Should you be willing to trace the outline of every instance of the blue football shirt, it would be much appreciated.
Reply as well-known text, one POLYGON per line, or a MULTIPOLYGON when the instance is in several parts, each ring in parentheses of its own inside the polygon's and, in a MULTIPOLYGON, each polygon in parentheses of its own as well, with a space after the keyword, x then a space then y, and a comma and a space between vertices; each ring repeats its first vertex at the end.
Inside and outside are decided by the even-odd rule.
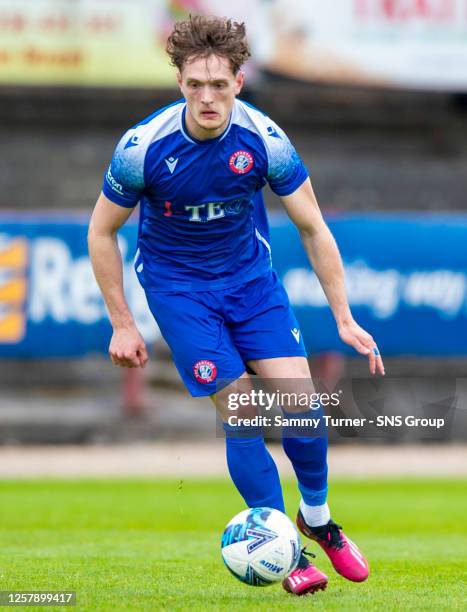
POLYGON ((290 195, 301 185, 308 175, 303 163, 285 133, 262 112, 236 98, 227 129, 217 138, 199 141, 189 135, 185 124, 186 102, 182 99, 156 112, 126 132, 118 144, 104 179, 103 192, 112 202, 125 207, 134 207, 140 202, 140 217, 135 268, 141 283, 147 291, 199 291, 224 289, 267 274, 271 264, 268 230, 261 190, 267 182, 277 195, 290 195))

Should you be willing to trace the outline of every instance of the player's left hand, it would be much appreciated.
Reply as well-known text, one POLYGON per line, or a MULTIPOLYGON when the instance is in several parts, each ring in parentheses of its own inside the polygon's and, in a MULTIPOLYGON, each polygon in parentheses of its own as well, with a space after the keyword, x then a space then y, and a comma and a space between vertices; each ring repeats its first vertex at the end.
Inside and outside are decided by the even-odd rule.
POLYGON ((361 354, 368 356, 370 373, 373 375, 377 373, 385 376, 385 371, 383 361, 373 337, 361 327, 353 320, 337 326, 339 335, 343 342, 348 344, 361 354))

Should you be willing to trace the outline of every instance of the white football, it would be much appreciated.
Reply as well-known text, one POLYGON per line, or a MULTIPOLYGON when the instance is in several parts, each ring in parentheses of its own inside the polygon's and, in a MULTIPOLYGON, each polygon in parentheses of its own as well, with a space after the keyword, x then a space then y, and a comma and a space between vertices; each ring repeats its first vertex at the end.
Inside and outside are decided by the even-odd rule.
POLYGON ((224 563, 232 574, 244 583, 255 586, 265 586, 284 579, 296 568, 300 557, 301 547, 300 537, 292 521, 283 513, 275 509, 263 507, 244 510, 235 516, 227 525, 223 533, 221 545, 224 563))

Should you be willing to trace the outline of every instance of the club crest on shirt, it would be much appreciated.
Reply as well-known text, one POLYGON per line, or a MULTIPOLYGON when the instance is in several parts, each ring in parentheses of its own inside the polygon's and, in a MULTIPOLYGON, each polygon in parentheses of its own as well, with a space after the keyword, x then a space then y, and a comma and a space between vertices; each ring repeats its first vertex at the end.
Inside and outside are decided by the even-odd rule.
POLYGON ((252 154, 247 151, 243 150, 238 150, 232 154, 229 160, 229 166, 232 171, 237 174, 245 174, 251 170, 254 164, 254 160, 252 154))
POLYGON ((217 376, 217 370, 216 366, 212 361, 206 360, 200 360, 195 363, 193 367, 194 376, 198 382, 205 384, 212 382, 217 376))

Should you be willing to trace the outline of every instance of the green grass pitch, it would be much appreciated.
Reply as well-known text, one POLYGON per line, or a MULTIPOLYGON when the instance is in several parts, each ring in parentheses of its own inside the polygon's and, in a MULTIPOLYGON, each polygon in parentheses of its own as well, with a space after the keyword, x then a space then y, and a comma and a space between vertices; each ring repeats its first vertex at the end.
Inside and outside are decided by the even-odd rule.
MULTIPOLYGON (((235 580, 226 570, 220 557, 220 535, 227 521, 244 506, 230 481, 104 480, 73 481, 0 481, 0 590, 76 590, 78 610, 252 610, 256 611, 301 610, 317 607, 327 610, 442 610, 465 609, 465 577, 467 538, 465 527, 466 481, 446 480, 393 480, 333 481, 329 490, 334 519, 343 523, 347 532, 361 547, 369 559, 372 573, 367 583, 353 584, 337 576, 316 544, 310 543, 309 549, 317 554, 316 564, 330 576, 328 590, 303 598, 296 598, 284 592, 280 585, 258 588, 246 586, 235 580)), ((289 515, 294 516, 299 497, 293 482, 284 482, 284 488, 289 515)))

